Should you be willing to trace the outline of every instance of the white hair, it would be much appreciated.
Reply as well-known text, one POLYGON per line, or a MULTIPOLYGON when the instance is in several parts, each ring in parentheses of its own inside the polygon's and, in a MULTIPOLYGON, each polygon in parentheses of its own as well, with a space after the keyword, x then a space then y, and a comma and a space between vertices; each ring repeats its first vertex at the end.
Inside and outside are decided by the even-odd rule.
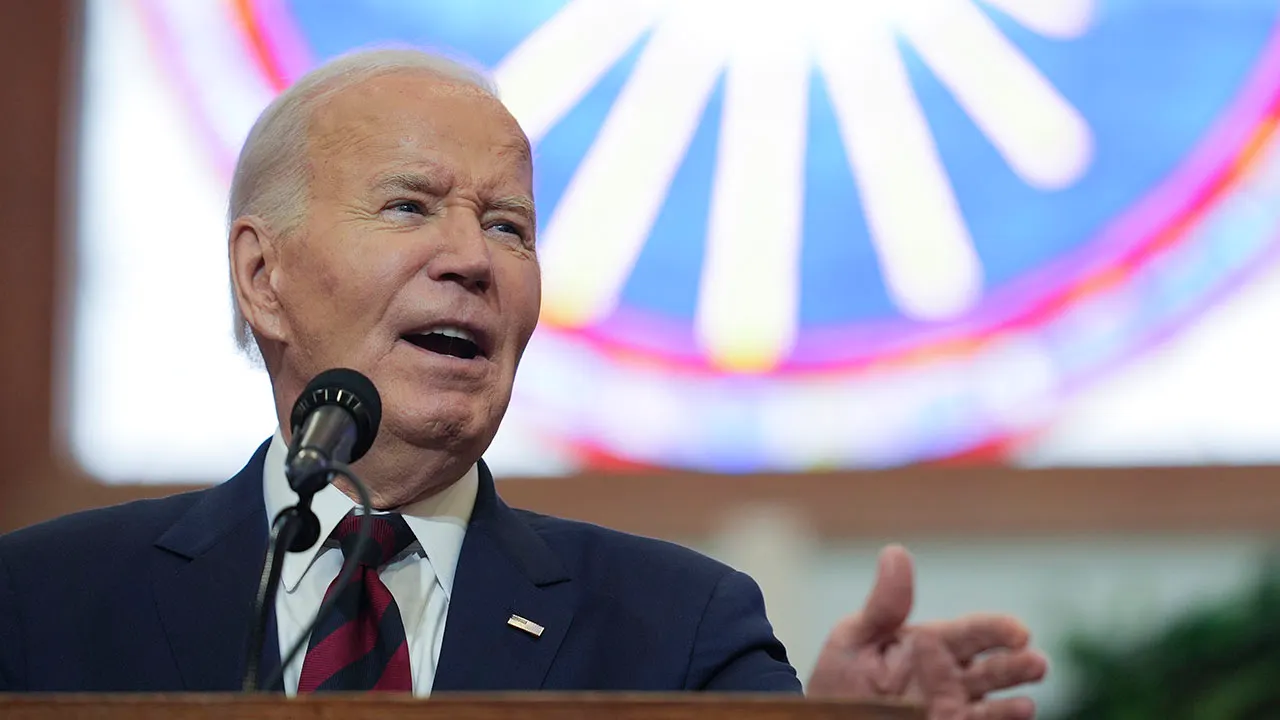
MULTIPOLYGON (((496 98, 499 94, 492 81, 482 72, 454 59, 420 50, 395 48, 358 51, 338 57, 312 70, 276 97, 261 113, 249 132, 239 155, 230 188, 227 218, 229 225, 244 216, 257 215, 281 238, 290 235, 301 225, 306 213, 310 182, 307 159, 310 126, 314 111, 332 96, 350 87, 384 75, 407 71, 423 71, 477 88, 496 98)), ((259 358, 256 338, 241 311, 235 293, 232 279, 233 332, 238 347, 253 359, 259 358)))

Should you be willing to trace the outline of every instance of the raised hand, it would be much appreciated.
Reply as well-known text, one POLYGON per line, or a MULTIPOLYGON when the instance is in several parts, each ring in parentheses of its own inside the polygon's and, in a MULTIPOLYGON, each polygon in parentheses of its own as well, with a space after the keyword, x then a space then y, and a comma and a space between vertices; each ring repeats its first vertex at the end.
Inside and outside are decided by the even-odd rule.
POLYGON ((901 546, 889 546, 881 553, 876 581, 861 611, 842 619, 829 635, 807 687, 810 696, 878 698, 895 698, 923 703, 928 709, 930 720, 1030 720, 1035 714, 1034 703, 1028 697, 987 698, 987 694, 1042 679, 1048 667, 1044 656, 1028 647, 1029 632, 1017 619, 1003 615, 971 615, 954 620, 906 625, 914 600, 914 571, 911 556, 901 546))

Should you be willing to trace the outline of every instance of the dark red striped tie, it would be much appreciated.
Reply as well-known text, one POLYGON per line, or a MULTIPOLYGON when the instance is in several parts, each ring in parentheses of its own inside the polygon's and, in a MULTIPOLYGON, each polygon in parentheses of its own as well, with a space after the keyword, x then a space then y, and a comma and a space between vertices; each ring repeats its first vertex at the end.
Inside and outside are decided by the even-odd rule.
MULTIPOLYGON (((412 691, 412 677, 406 636, 400 612, 391 594, 378 575, 378 570, 404 551, 416 539, 401 515, 374 515, 371 538, 350 582, 342 589, 335 588, 337 577, 325 594, 340 593, 332 612, 311 635, 300 676, 298 693, 331 691, 412 691)), ((330 536, 339 542, 345 557, 355 550, 360 518, 348 514, 330 536)))

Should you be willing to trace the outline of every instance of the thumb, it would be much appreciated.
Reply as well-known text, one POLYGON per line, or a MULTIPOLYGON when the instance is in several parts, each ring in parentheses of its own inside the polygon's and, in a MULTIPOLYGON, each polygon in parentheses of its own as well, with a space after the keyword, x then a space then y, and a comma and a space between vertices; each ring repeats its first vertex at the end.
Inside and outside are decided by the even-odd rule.
POLYGON ((876 578, 859 618, 853 640, 856 645, 887 641, 893 638, 906 621, 912 609, 914 592, 913 562, 910 554, 901 545, 889 545, 880 554, 876 578))

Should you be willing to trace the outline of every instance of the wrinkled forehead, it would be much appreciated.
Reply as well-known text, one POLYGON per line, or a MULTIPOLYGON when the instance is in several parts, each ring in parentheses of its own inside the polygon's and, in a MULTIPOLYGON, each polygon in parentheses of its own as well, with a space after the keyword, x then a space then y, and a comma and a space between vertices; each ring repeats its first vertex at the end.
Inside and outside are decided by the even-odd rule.
POLYGON ((460 180, 481 185, 504 185, 509 190, 522 187, 531 192, 532 162, 530 146, 522 129, 500 101, 479 88, 425 71, 413 71, 384 75, 346 87, 323 100, 314 110, 308 130, 309 160, 317 177, 340 181, 359 180, 388 167, 422 165, 458 174, 460 180))

